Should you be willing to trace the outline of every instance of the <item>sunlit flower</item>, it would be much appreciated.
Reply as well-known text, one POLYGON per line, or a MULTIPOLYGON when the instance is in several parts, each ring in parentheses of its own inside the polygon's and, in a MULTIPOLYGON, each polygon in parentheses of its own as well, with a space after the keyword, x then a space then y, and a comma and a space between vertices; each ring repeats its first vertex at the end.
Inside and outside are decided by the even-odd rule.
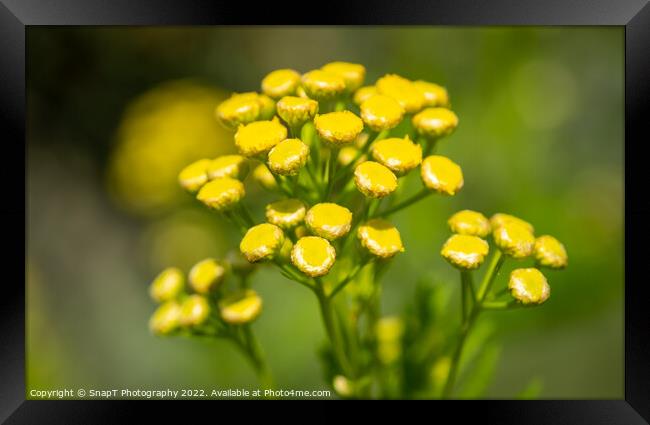
POLYGON ((306 208, 303 202, 298 199, 286 199, 274 202, 266 206, 266 217, 269 223, 276 225, 286 230, 294 228, 304 221, 306 213, 306 208))
POLYGON ((345 207, 332 203, 319 203, 310 208, 306 215, 305 221, 310 230, 317 235, 330 240, 334 240, 343 236, 349 232, 352 220, 352 213, 345 207))
POLYGON ((164 302, 175 298, 183 291, 184 283, 184 276, 180 269, 174 267, 170 267, 162 271, 152 282, 149 289, 150 295, 152 299, 158 302, 164 302))
POLYGON ((433 155, 424 159, 421 165, 421 178, 426 187, 439 193, 449 195, 454 195, 464 186, 464 181, 461 167, 446 157, 437 155, 433 155))
POLYGON ((375 85, 379 93, 393 98, 400 103, 406 113, 415 113, 421 109, 425 101, 424 94, 409 80, 395 74, 389 74, 378 79, 375 85))
POLYGON ((311 149, 299 139, 286 139, 279 143, 271 149, 268 155, 268 165, 271 170, 277 174, 284 175, 296 175, 306 163, 311 149))
POLYGON ((206 294, 217 289, 223 281, 226 273, 226 269, 223 264, 220 263, 214 259, 208 258, 196 263, 189 272, 189 282, 191 286, 197 293, 206 294))
POLYGON ((239 125, 251 123, 259 119, 261 110, 263 106, 263 102, 259 100, 259 95, 254 92, 246 92, 248 93, 233 94, 230 98, 219 104, 216 110, 217 117, 222 124, 227 127, 233 129, 238 127, 239 125))
POLYGON ((379 94, 371 96, 360 105, 361 117, 366 125, 368 125, 372 130, 377 131, 387 130, 393 128, 399 124, 403 117, 404 113, 404 109, 398 101, 391 97, 379 94))
POLYGON ((210 208, 220 211, 226 210, 237 204, 245 195, 245 188, 241 181, 228 177, 223 177, 211 181, 203 186, 197 195, 197 199, 210 208))
POLYGON ((404 249, 398 229, 388 221, 381 219, 372 219, 360 226, 357 232, 357 236, 360 241, 362 246, 366 248, 371 254, 381 258, 389 258, 400 252, 404 252, 404 249))
POLYGON ((278 69, 280 70, 275 70, 266 75, 262 81, 261 86, 263 92, 272 98, 277 99, 294 94, 300 82, 301 75, 297 71, 290 69, 278 69))
POLYGON ((180 324, 179 320, 181 311, 180 305, 175 301, 167 301, 159 306, 152 315, 149 321, 149 327, 152 333, 159 335, 166 335, 177 329, 180 324))
POLYGON ((301 125, 314 118, 314 117, 318 111, 318 103, 314 100, 292 96, 285 96, 278 101, 276 106, 278 115, 289 125, 293 127, 301 125))
POLYGON ((253 172, 253 177, 256 182, 265 189, 271 191, 275 191, 277 188, 277 183, 273 175, 266 165, 262 163, 255 168, 253 172))
POLYGON ((179 321, 182 326, 197 326, 203 324, 207 319, 210 313, 210 306, 206 297, 195 294, 196 295, 191 295, 184 299, 181 305, 179 321))
POLYGON ((224 155, 218 157, 211 161, 207 169, 207 173, 210 180, 211 180, 223 177, 228 177, 240 180, 244 179, 248 173, 249 169, 248 161, 244 156, 238 155, 224 155))
POLYGON ((486 241, 476 236, 464 235, 455 234, 451 236, 443 245, 441 252, 443 258, 456 268, 468 270, 472 270, 478 268, 484 261, 489 251, 489 246, 486 241))
POLYGON ((517 300, 523 304, 540 304, 546 301, 550 295, 550 287, 545 276, 537 268, 522 268, 511 271, 508 287, 512 296, 517 300))
POLYGON ((372 155, 375 160, 388 168, 397 174, 402 175, 417 167, 422 161, 422 150, 421 146, 412 142, 407 136, 404 138, 391 138, 379 140, 372 145, 372 155))
POLYGON ((474 236, 485 237, 489 234, 491 229, 489 220, 484 215, 479 212, 468 210, 462 210, 452 215, 447 222, 452 232, 462 234, 474 236))
POLYGON ((344 62, 332 62, 325 65, 321 68, 324 71, 341 77, 345 81, 346 91, 350 93, 358 89, 363 83, 365 78, 366 70, 364 66, 359 64, 344 62))
POLYGON ((262 298, 253 290, 247 289, 247 290, 236 292, 219 301, 219 309, 221 317, 226 323, 237 325, 253 322, 259 316, 262 310, 262 298))
POLYGON ((360 88, 354 93, 353 98, 354 103, 359 106, 366 100, 371 97, 378 94, 377 88, 374 86, 365 86, 360 88))
POLYGON ((338 75, 321 70, 313 70, 303 75, 301 80, 302 82, 302 86, 309 98, 318 100, 320 101, 333 99, 343 93, 347 87, 344 79, 338 75))
POLYGON ((535 258, 538 265, 555 269, 561 269, 566 267, 568 263, 568 258, 566 250, 562 243, 552 236, 548 235, 544 235, 536 238, 534 249, 535 258))
POLYGON ((458 118, 454 112, 445 108, 438 107, 436 108, 427 108, 416 114, 413 118, 413 125, 419 134, 434 139, 449 135, 455 130, 458 125, 458 118))
POLYGON ((503 224, 493 231, 493 237, 496 245, 507 255, 517 259, 525 258, 533 254, 535 242, 535 237, 528 227, 517 222, 511 221, 503 224))
POLYGON ((208 159, 201 159, 194 162, 185 167, 179 174, 178 179, 181 186, 185 189, 191 192, 197 192, 208 180, 208 175, 207 171, 211 161, 208 159))
POLYGON ((357 137, 363 130, 363 121, 350 111, 341 111, 339 112, 333 112, 316 116, 314 120, 314 124, 319 135, 322 139, 331 145, 340 147, 340 146, 354 142, 357 137))
POLYGON ((241 154, 248 157, 254 157, 266 153, 278 143, 287 138, 287 129, 279 121, 275 116, 272 120, 266 121, 258 121, 245 125, 239 127, 235 135, 235 144, 241 154))
POLYGON ((366 196, 373 198, 382 198, 392 193, 397 187, 397 178, 389 168, 377 162, 371 161, 367 161, 360 164, 355 168, 354 175, 355 186, 366 196))
POLYGON ((278 253, 284 241, 284 236, 283 232, 278 226, 268 223, 264 223, 252 227, 247 231, 240 243, 240 250, 249 262, 256 262, 265 259, 271 259, 278 253))
POLYGON ((490 219, 490 224, 493 230, 495 230, 507 223, 515 223, 521 225, 525 227, 532 233, 534 233, 534 228, 532 224, 515 216, 503 213, 495 213, 490 219))
POLYGON ((419 80, 412 83, 424 94, 425 101, 423 106, 428 107, 449 107, 449 99, 447 90, 443 87, 439 85, 425 81, 419 80))
POLYGON ((297 268, 305 274, 312 277, 322 276, 328 273, 335 261, 336 257, 336 252, 334 248, 327 239, 316 236, 307 236, 298 240, 291 251, 291 261, 297 268))

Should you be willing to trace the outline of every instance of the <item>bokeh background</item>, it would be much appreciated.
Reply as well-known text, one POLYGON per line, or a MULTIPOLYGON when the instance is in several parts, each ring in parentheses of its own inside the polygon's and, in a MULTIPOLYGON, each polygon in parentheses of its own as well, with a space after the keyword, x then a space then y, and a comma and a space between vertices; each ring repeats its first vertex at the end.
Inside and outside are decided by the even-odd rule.
MULTIPOLYGON (((466 186, 456 198, 432 197, 394 217, 409 251, 396 257, 391 271, 385 277, 384 312, 399 313, 412 299, 417 279, 429 277, 444 285, 458 285, 457 275, 437 254, 448 233, 446 218, 459 209, 514 213, 534 223, 538 232, 553 234, 565 243, 571 259, 567 271, 548 273, 553 295, 542 308, 485 314, 500 352, 485 397, 510 399, 530 387, 542 398, 623 398, 623 107, 624 31, 620 27, 364 28, 152 28, 28 28, 27 232, 27 388, 257 388, 257 382, 250 367, 229 342, 154 338, 146 325, 154 306, 146 294, 149 281, 162 268, 173 264, 185 269, 206 256, 224 256, 238 241, 237 234, 215 215, 200 207, 178 188, 175 177, 182 166, 195 159, 233 151, 232 136, 214 120, 213 107, 232 91, 259 90, 260 79, 273 68, 290 67, 304 72, 336 59, 366 64, 369 83, 389 72, 446 85, 461 124, 439 149, 464 167, 466 186)), ((326 389, 315 349, 325 340, 314 296, 268 268, 256 274, 253 283, 266 302, 264 313, 254 326, 267 353, 280 388, 326 389)), ((251 197, 258 210, 269 197, 255 191, 251 197)), ((418 189, 416 176, 407 180, 406 191, 418 189)))

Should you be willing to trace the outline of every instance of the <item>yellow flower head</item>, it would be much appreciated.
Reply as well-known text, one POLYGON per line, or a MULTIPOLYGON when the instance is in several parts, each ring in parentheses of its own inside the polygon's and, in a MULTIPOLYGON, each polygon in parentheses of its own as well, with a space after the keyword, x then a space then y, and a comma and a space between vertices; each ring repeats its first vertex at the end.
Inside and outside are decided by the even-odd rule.
POLYGON ((404 114, 404 108, 393 98, 388 96, 376 94, 370 97, 360 104, 361 116, 363 120, 372 130, 377 131, 387 130, 396 127, 402 119, 404 114))
POLYGON ((222 264, 211 258, 208 258, 196 263, 189 272, 189 281, 191 286, 197 293, 206 294, 217 289, 223 281, 226 273, 226 268, 222 264))
POLYGON ((223 177, 228 177, 240 180, 244 179, 248 173, 249 169, 248 162, 246 158, 240 155, 223 155, 211 161, 207 169, 208 176, 211 180, 223 177))
MULTIPOLYGON (((357 157, 359 153, 359 149, 353 146, 345 146, 339 150, 339 153, 337 159, 338 163, 342 166, 346 166, 352 162, 357 157)), ((357 165, 366 160, 367 156, 363 154, 356 160, 355 165, 357 165)))
POLYGON ((185 189, 191 192, 197 192, 208 180, 208 175, 207 171, 211 161, 208 159, 201 159, 194 162, 185 167, 179 174, 178 179, 181 186, 185 189))
POLYGON ((154 279, 149 288, 150 296, 154 301, 161 302, 167 301, 175 298, 182 292, 184 284, 184 277, 182 272, 177 268, 171 267, 164 270, 154 279))
POLYGON ((354 175, 355 184, 359 191, 368 197, 375 198, 382 198, 392 193, 397 187, 397 178, 389 168, 377 162, 371 161, 367 161, 360 164, 355 168, 354 175))
POLYGON ((304 203, 297 199, 286 199, 274 202, 266 206, 266 217, 268 222, 286 230, 292 229, 302 223, 306 214, 306 209, 304 203))
POLYGON ((378 94, 377 88, 374 86, 365 86, 360 88, 354 93, 353 100, 356 105, 360 106, 364 101, 373 96, 378 94))
POLYGON ((220 315, 225 322, 234 325, 238 325, 252 322, 259 316, 262 310, 262 298, 253 290, 247 289, 247 290, 236 292, 221 300, 219 304, 220 315))
POLYGON ((513 297, 523 304, 541 304, 549 298, 550 294, 550 287, 545 276, 537 268, 520 268, 512 271, 509 280, 508 287, 513 297))
POLYGON ((301 80, 303 89, 304 89, 308 97, 320 101, 333 99, 343 93, 347 87, 344 79, 338 75, 321 70, 313 70, 303 75, 301 80))
POLYGON ((532 233, 534 233, 534 229, 533 225, 526 221, 512 215, 507 214, 503 213, 495 213, 490 219, 490 224, 493 231, 497 229, 503 225, 507 223, 515 223, 521 225, 525 227, 532 233))
POLYGON ((381 219, 372 219, 360 226, 357 232, 357 236, 363 246, 373 255, 382 258, 390 258, 396 254, 404 251, 404 249, 398 229, 388 221, 381 219))
POLYGON ((535 237, 528 227, 516 222, 507 222, 493 231, 493 237, 496 245, 507 255, 517 259, 523 259, 533 254, 535 242, 535 237))
POLYGON ((278 253, 284 241, 284 236, 283 232, 278 226, 268 223, 264 223, 252 227, 247 231, 240 243, 240 250, 249 262, 256 262, 265 259, 271 259, 278 253))
POLYGON ((446 157, 437 155, 433 155, 424 159, 421 165, 421 178, 426 187, 439 193, 449 195, 454 195, 464 186, 464 181, 461 167, 446 157))
POLYGON ((166 335, 177 329, 180 323, 179 322, 181 309, 179 304, 175 301, 167 301, 157 308, 149 320, 149 327, 152 333, 156 335, 166 335))
POLYGON ((262 163, 255 168, 253 172, 253 177, 255 181, 259 184, 265 189, 271 191, 275 191, 277 188, 277 183, 273 175, 266 165, 262 163))
POLYGON ((321 68, 324 71, 341 77, 345 82, 346 91, 350 93, 358 89, 363 83, 365 78, 366 70, 363 65, 345 62, 333 62, 325 65, 321 68))
POLYGON ((333 246, 326 239, 316 236, 307 236, 298 240, 291 251, 291 261, 297 268, 305 274, 312 277, 322 276, 327 274, 334 263, 336 258, 336 252, 333 246))
POLYGON ((279 121, 275 116, 271 121, 257 121, 244 126, 239 127, 235 135, 235 144, 241 154, 248 157, 254 157, 266 153, 278 143, 287 138, 287 129, 279 121))
POLYGON ((258 118, 260 120, 268 120, 272 119, 276 112, 276 102, 271 98, 267 96, 262 94, 263 95, 258 95, 258 100, 261 106, 260 110, 260 114, 258 118))
POLYGON ((210 306, 207 298, 201 295, 194 294, 185 298, 180 307, 180 316, 179 321, 182 326, 196 326, 200 325, 206 321, 210 313, 210 306))
POLYGON ((376 86, 379 93, 394 98, 404 109, 406 113, 415 113, 421 109, 425 101, 424 94, 409 80, 394 74, 387 74, 376 81, 376 86))
POLYGON ((306 122, 314 118, 314 117, 318 111, 318 102, 310 99, 292 96, 285 96, 279 100, 276 106, 278 115, 289 125, 293 127, 304 124, 306 122))
POLYGON ((306 215, 305 221, 310 230, 315 234, 329 240, 334 240, 343 236, 349 232, 352 220, 352 213, 345 207, 332 203, 319 203, 310 208, 306 215))
POLYGON ((439 85, 425 81, 419 80, 413 83, 423 94, 425 99, 424 106, 427 107, 449 107, 449 99, 447 90, 443 87, 439 85))
POLYGON ((378 162, 387 167, 398 175, 402 175, 417 167, 422 161, 422 150, 421 146, 412 142, 406 135, 405 138, 391 138, 379 140, 372 145, 372 156, 378 162))
POLYGON ((297 71, 290 69, 278 69, 280 70, 275 70, 266 75, 262 81, 261 86, 263 92, 270 97, 275 99, 294 94, 300 82, 300 75, 297 71))
POLYGON ((489 220, 484 215, 479 212, 468 210, 462 210, 452 215, 447 222, 452 232, 462 234, 474 236, 485 237, 489 234, 491 229, 489 220))
POLYGON ((455 130, 458 125, 458 118, 454 112, 448 109, 440 107, 434 108, 427 108, 415 115, 412 121, 413 125, 420 135, 435 139, 451 134, 455 130))
POLYGON ((306 163, 311 149, 299 139, 293 139, 285 139, 272 148, 268 155, 268 166, 274 173, 287 176, 292 175, 296 175, 306 163))
POLYGON ((544 235, 536 238, 534 249, 535 258, 538 265, 555 269, 561 269, 566 267, 568 263, 568 258, 566 250, 562 243, 552 236, 548 235, 544 235))
POLYGON ((255 121, 259 118, 264 102, 260 100, 259 95, 254 92, 246 92, 248 93, 233 94, 230 98, 219 104, 216 110, 217 117, 222 124, 228 128, 234 129, 243 124, 247 124, 255 121))
POLYGON ((339 112, 333 112, 321 115, 316 115, 314 122, 317 131, 320 137, 331 145, 339 147, 346 144, 354 142, 357 137, 363 130, 363 121, 350 111, 341 111, 339 112))
POLYGON ((404 322, 399 316, 387 316, 379 319, 377 322, 375 330, 378 342, 395 342, 400 340, 404 333, 404 322))
POLYGON ((467 235, 461 235, 457 234, 451 236, 442 247, 441 254, 443 258, 456 268, 468 270, 472 270, 478 268, 483 262, 489 251, 489 246, 487 242, 479 237, 467 235))
POLYGON ((228 177, 223 177, 211 181, 202 187, 197 195, 197 199, 209 207, 219 211, 223 211, 228 209, 237 204, 245 195, 245 188, 241 181, 228 177))

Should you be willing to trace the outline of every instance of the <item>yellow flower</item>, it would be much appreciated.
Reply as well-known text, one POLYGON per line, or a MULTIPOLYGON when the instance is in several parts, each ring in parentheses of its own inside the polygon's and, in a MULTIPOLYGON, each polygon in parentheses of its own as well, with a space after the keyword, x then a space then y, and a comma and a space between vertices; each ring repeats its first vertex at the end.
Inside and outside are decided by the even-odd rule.
POLYGON ((306 213, 306 208, 302 201, 295 199, 286 199, 274 202, 266 206, 266 217, 269 223, 273 224, 287 230, 294 228, 304 221, 306 213))
POLYGON ((543 235, 536 239, 534 248, 535 258, 538 264, 538 265, 555 269, 561 269, 566 267, 568 263, 568 257, 564 245, 551 235, 543 235))
POLYGON ((372 219, 360 226, 357 232, 357 236, 363 246, 372 254, 381 258, 390 258, 399 252, 403 252, 404 249, 398 229, 388 221, 381 219, 372 219))
POLYGON ((208 176, 211 180, 223 177, 228 177, 240 180, 244 179, 248 173, 249 169, 248 162, 246 158, 240 155, 223 155, 211 161, 207 169, 208 176))
POLYGON ((212 258, 208 258, 196 263, 191 269, 189 273, 189 281, 191 286, 197 293, 206 294, 217 289, 219 285, 223 282, 226 272, 226 270, 224 266, 212 258))
POLYGON ((275 191, 277 188, 277 183, 273 175, 266 165, 262 163, 255 168, 253 172, 253 177, 255 181, 259 184, 265 189, 271 191, 275 191))
POLYGON ((493 231, 493 237, 496 244, 505 254, 517 259, 525 258, 533 254, 535 242, 535 237, 528 227, 516 222, 507 222, 493 231))
POLYGON ((372 145, 372 156, 377 161, 399 175, 402 175, 417 167, 422 161, 422 150, 421 146, 414 143, 409 139, 408 135, 403 138, 391 138, 379 140, 372 145))
POLYGON ((222 124, 227 127, 233 129, 240 125, 250 123, 255 121, 259 118, 263 103, 260 99, 258 94, 254 92, 246 92, 248 93, 233 94, 230 98, 219 104, 216 110, 217 117, 222 124))
POLYGON ((327 274, 334 263, 336 258, 336 252, 333 246, 326 239, 316 236, 307 236, 298 240, 291 251, 291 261, 297 268, 305 274, 312 277, 322 276, 327 274))
POLYGON ((185 189, 191 192, 197 192, 208 180, 208 175, 207 170, 211 161, 208 159, 201 159, 194 162, 185 167, 179 174, 178 179, 181 186, 185 189))
POLYGON ((180 323, 179 322, 181 309, 179 305, 176 301, 167 301, 156 309, 149 321, 149 327, 152 333, 159 335, 166 335, 177 329, 180 323))
POLYGON ((489 234, 491 229, 489 220, 484 215, 479 212, 468 210, 463 210, 456 213, 449 218, 448 224, 452 232, 462 234, 474 236, 485 237, 489 234))
MULTIPOLYGON (((346 166, 352 162, 356 158, 359 153, 359 149, 353 146, 345 146, 339 150, 339 153, 337 158, 338 162, 341 166, 346 166)), ((366 155, 364 154, 357 159, 355 163, 357 165, 362 162, 366 161, 366 155)))
POLYGON ((180 269, 174 267, 170 267, 162 271, 154 280, 151 284, 149 290, 151 298, 158 302, 164 302, 175 298, 182 292, 184 284, 184 276, 180 269))
POLYGON ((333 99, 344 92, 346 87, 345 80, 341 77, 335 74, 321 70, 315 70, 308 72, 302 76, 302 86, 309 98, 315 99, 320 101, 333 99))
POLYGON ((325 65, 321 68, 324 71, 341 77, 345 81, 346 91, 350 93, 358 89, 363 83, 365 78, 366 70, 363 65, 345 62, 333 62, 325 65))
POLYGON ((443 258, 456 268, 470 270, 478 268, 483 262, 489 251, 489 246, 487 242, 479 237, 467 235, 460 235, 456 234, 451 236, 442 247, 441 254, 443 258))
POLYGON ((451 134, 455 130, 458 125, 458 118, 454 112, 445 108, 438 107, 436 108, 427 108, 415 115, 412 121, 413 125, 420 135, 435 139, 451 134))
POLYGON ((349 232, 352 220, 352 213, 345 207, 332 203, 319 203, 310 208, 306 215, 305 221, 310 230, 317 235, 330 240, 334 240, 343 236, 349 232))
POLYGON ((219 303, 220 315, 225 322, 234 325, 238 325, 252 322, 258 317, 262 310, 262 299, 255 291, 248 289, 247 290, 236 292, 223 299, 219 303))
POLYGON ((271 170, 277 174, 288 176, 289 175, 296 175, 306 163, 309 155, 310 148, 299 139, 285 139, 272 148, 268 155, 268 165, 271 170))
POLYGON ((354 94, 353 99, 355 104, 360 106, 364 101, 373 96, 378 94, 377 88, 374 86, 367 86, 359 88, 354 94))
POLYGON ((279 100, 276 106, 278 115, 289 125, 293 127, 299 126, 312 119, 313 119, 318 110, 318 102, 310 99, 292 96, 286 96, 279 100))
POLYGON ((425 101, 423 106, 428 107, 449 107, 449 99, 447 90, 443 87, 439 85, 425 81, 419 80, 412 83, 424 94, 425 101))
POLYGON ((339 146, 354 142, 357 137, 363 130, 363 121, 350 111, 342 111, 338 112, 333 112, 321 115, 315 115, 314 124, 319 135, 323 140, 334 146, 339 146))
POLYGON ((267 223, 263 223, 252 227, 247 231, 240 243, 240 250, 249 262, 256 262, 265 259, 271 259, 278 253, 284 241, 284 235, 281 229, 275 225, 267 223))
POLYGON ((239 127, 235 135, 235 144, 241 154, 248 157, 254 157, 266 153, 278 143, 287 138, 287 129, 279 121, 275 116, 271 121, 257 121, 244 126, 239 127))
POLYGON ((515 223, 521 225, 525 227, 532 233, 534 233, 534 229, 533 225, 526 221, 512 215, 502 213, 498 213, 493 215, 490 219, 490 223, 493 231, 505 224, 514 222, 515 223))
POLYGON ((404 324, 400 317, 384 317, 378 320, 375 330, 377 339, 378 358, 385 364, 389 364, 398 360, 402 353, 401 340, 404 330, 404 324))
POLYGON ((228 177, 223 177, 211 181, 203 186, 197 195, 197 199, 209 207, 219 211, 227 210, 239 202, 245 195, 245 188, 241 181, 228 177))
POLYGON ((461 167, 445 156, 432 155, 424 159, 421 166, 421 178, 426 187, 439 193, 449 195, 454 195, 464 186, 464 181, 461 167))
POLYGON ((375 198, 382 198, 392 193, 397 187, 397 179, 391 170, 377 162, 371 161, 367 161, 360 164, 355 168, 354 175, 355 184, 359 191, 368 197, 375 198))
POLYGON ((207 298, 201 295, 194 294, 185 298, 180 307, 180 316, 179 320, 181 325, 186 326, 197 326, 203 324, 207 319, 210 313, 210 306, 207 298))
POLYGON ((258 118, 260 120, 268 120, 272 119, 275 114, 276 110, 276 104, 274 100, 269 97, 265 95, 258 95, 258 101, 261 105, 260 110, 260 114, 258 118))
POLYGON ((365 123, 374 131, 379 131, 391 129, 398 125, 402 119, 404 114, 404 108, 394 98, 387 96, 378 94, 370 97, 363 102, 360 107, 361 117, 365 123))
POLYGON ((261 86, 264 93, 272 98, 277 99, 294 94, 300 82, 300 75, 297 71, 290 69, 278 69, 280 70, 275 70, 266 75, 262 81, 261 86))
POLYGON ((511 271, 508 287, 513 297, 523 304, 541 304, 549 298, 550 294, 550 287, 544 275, 537 268, 522 268, 511 271))
POLYGON ((376 85, 377 89, 380 94, 387 95, 397 100, 404 109, 406 113, 415 113, 421 109, 425 101, 424 94, 409 80, 394 74, 388 74, 377 80, 376 85))

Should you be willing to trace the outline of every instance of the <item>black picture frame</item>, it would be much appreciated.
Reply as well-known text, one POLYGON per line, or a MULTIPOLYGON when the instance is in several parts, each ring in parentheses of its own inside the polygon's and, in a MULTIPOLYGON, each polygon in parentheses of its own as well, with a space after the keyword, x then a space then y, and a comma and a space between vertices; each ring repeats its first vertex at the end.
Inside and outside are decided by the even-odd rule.
MULTIPOLYGON (((641 424, 650 422, 650 335, 646 264, 648 260, 650 201, 645 192, 650 179, 643 148, 650 140, 650 127, 645 118, 650 101, 650 6, 646 0, 554 0, 538 1, 525 0, 385 1, 372 2, 348 2, 330 5, 322 10, 284 2, 274 21, 279 24, 394 25, 604 25, 625 27, 625 379, 625 398, 620 400, 496 401, 478 401, 485 423, 622 424, 641 424)), ((269 9, 242 2, 162 0, 63 0, 55 1, 19 0, 0 0, 0 113, 4 158, 0 171, 4 183, 0 217, 5 237, 3 261, 5 270, 0 299, 0 419, 10 423, 126 423, 125 417, 132 414, 134 403, 111 401, 25 401, 25 293, 19 279, 26 274, 20 259, 25 255, 26 226, 26 185, 18 182, 22 166, 28 166, 25 150, 25 70, 25 27, 35 25, 206 25, 272 23, 269 9), (25 233, 21 236, 21 221, 24 225, 25 233)), ((435 410, 455 415, 455 422, 477 412, 458 404, 467 402, 436 402, 435 410)))

